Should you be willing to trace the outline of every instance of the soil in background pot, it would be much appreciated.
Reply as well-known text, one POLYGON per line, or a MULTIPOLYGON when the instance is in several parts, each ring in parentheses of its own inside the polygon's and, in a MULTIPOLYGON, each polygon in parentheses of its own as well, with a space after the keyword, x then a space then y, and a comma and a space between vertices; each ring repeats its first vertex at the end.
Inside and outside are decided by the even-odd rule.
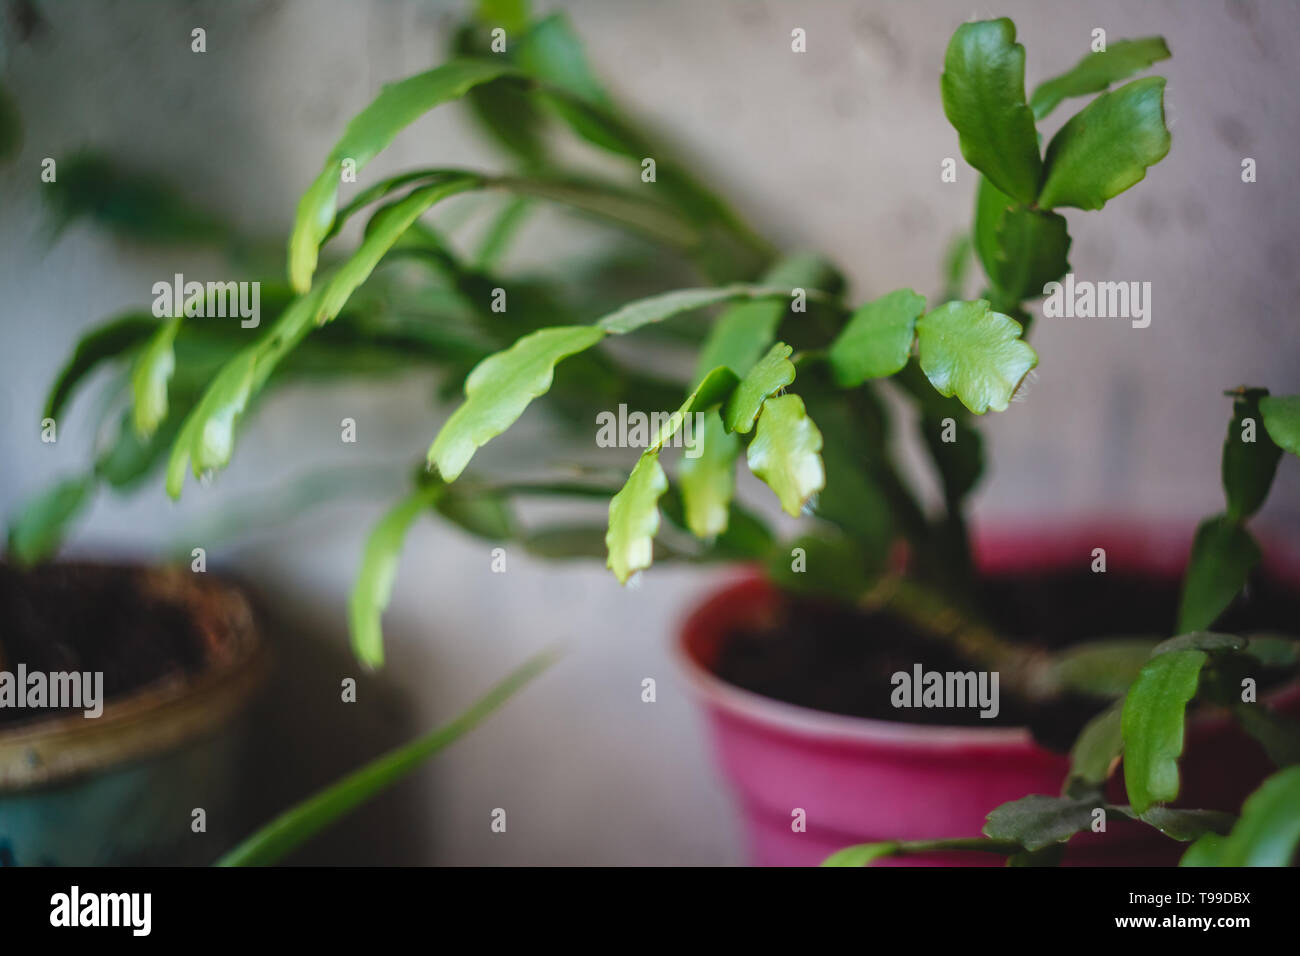
MULTIPOLYGON (((1071 697, 1033 706, 1000 687, 1000 713, 994 718, 981 718, 976 710, 898 708, 891 707, 892 675, 920 663, 926 671, 966 671, 978 668, 951 649, 927 641, 906 622, 887 612, 870 613, 826 600, 787 595, 770 626, 737 628, 721 642, 715 674, 738 687, 789 703, 837 714, 910 723, 1029 726, 1041 743, 1060 749, 1067 747, 1079 728, 1106 704, 1088 697, 1071 697)), ((1006 637, 1051 650, 1110 636, 1166 636, 1174 632, 1180 585, 1177 579, 1113 574, 1099 575, 1071 570, 984 578, 979 585, 984 617, 1006 637)), ((1261 575, 1245 598, 1231 608, 1215 629, 1231 633, 1258 631, 1293 633, 1300 618, 1300 595, 1279 581, 1261 575)))
MULTIPOLYGON (((59 562, 27 569, 0 562, 0 670, 14 671, 21 662, 29 672, 103 672, 103 696, 108 702, 159 681, 196 675, 228 654, 224 629, 207 612, 221 613, 214 591, 194 581, 193 575, 125 566, 59 562)), ((47 718, 60 711, 48 707, 37 710, 0 707, 0 727, 47 718)))

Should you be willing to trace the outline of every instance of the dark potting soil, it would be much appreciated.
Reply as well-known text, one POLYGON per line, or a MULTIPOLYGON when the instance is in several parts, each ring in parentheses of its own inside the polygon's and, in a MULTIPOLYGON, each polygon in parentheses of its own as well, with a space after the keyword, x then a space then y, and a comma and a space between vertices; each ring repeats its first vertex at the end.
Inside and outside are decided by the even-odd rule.
MULTIPOLYGON (((788 595, 770 627, 736 629, 724 640, 714 669, 718 676, 739 687, 782 701, 837 714, 922 724, 1029 726, 1041 743, 1061 749, 1068 746, 1081 726, 1108 702, 1078 695, 1032 704, 999 687, 1000 711, 995 718, 981 718, 977 709, 893 707, 894 673, 912 674, 919 663, 924 671, 970 671, 979 669, 952 649, 925 638, 904 620, 885 611, 869 613, 839 603, 788 595)), ((978 586, 983 618, 1008 638, 1052 651, 1107 636, 1167 636, 1174 633, 1180 586, 1178 580, 1069 571, 983 579, 978 586)), ((1294 634, 1300 621, 1300 593, 1262 576, 1216 625, 1216 630, 1232 633, 1267 630, 1294 634)))
MULTIPOLYGON (((23 569, 0 562, 0 670, 16 674, 20 662, 31 672, 103 672, 103 698, 108 701, 167 677, 193 675, 203 670, 213 656, 212 637, 202 627, 192 606, 181 597, 181 584, 159 586, 159 573, 126 566, 61 563, 23 569)), ((47 718, 58 710, 0 707, 0 726, 47 718)))

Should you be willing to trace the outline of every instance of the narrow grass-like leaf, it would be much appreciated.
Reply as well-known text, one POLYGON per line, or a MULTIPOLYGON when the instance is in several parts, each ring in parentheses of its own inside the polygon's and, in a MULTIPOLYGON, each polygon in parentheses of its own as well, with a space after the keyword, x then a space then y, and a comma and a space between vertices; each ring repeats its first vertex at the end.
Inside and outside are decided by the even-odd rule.
POLYGON ((966 160, 1008 195, 1024 203, 1032 202, 1038 191, 1042 166, 1033 114, 1026 102, 1024 87, 1025 49, 1016 41, 1015 25, 1008 18, 962 24, 954 34, 946 51, 941 86, 944 111, 959 135, 960 148, 966 160))
POLYGON ((351 642, 355 656, 368 667, 377 668, 383 664, 384 656, 381 617, 390 600, 399 559, 407 532, 417 517, 434 504, 446 488, 440 483, 434 482, 418 488, 386 513, 373 529, 366 543, 361 565, 351 592, 348 605, 351 642))
POLYGON ((803 400, 791 392, 781 396, 770 398, 764 403, 755 434, 747 449, 747 459, 750 470, 776 493, 785 512, 796 517, 811 497, 825 487, 825 470, 820 454, 823 442, 822 435, 806 412, 803 400))
POLYGON ((1171 55, 1163 37, 1154 36, 1134 39, 1123 39, 1109 42, 1104 50, 1087 54, 1069 71, 1045 81, 1035 88, 1030 98, 1030 105, 1036 119, 1043 119, 1064 99, 1106 91, 1109 86, 1145 69, 1171 55))
POLYGON ((1268 434, 1279 447, 1294 455, 1300 456, 1300 394, 1289 396, 1271 396, 1260 399, 1260 408, 1268 434))
POLYGON ((1227 501, 1227 513, 1229 517, 1240 520, 1250 517, 1263 505, 1271 486, 1283 451, 1271 438, 1263 419, 1259 401, 1268 396, 1265 389, 1244 389, 1234 396, 1233 415, 1224 440, 1221 463, 1221 475, 1227 501))
POLYGON ((563 359, 591 347, 605 336, 605 330, 596 326, 563 326, 543 329, 522 337, 508 349, 493 355, 478 364, 465 382, 466 400, 445 423, 429 449, 428 460, 449 483, 458 477, 476 450, 515 422, 533 399, 545 393, 552 384, 556 364, 563 359))
POLYGON ((857 387, 869 379, 886 377, 895 374, 907 364, 915 336, 915 323, 925 310, 926 299, 910 289, 899 289, 858 308, 830 348, 829 359, 836 384, 845 387, 857 387))
POLYGON ((1038 205, 1045 209, 1070 206, 1088 210, 1102 208, 1107 201, 1144 179, 1147 168, 1161 160, 1170 148, 1170 136, 1165 124, 1163 101, 1164 78, 1154 77, 1134 81, 1114 91, 1100 95, 1065 124, 1052 139, 1046 151, 1043 185, 1038 197, 1038 205))
POLYGON ((1180 602, 1178 632, 1185 633, 1207 630, 1232 602, 1244 587, 1251 571, 1261 559, 1261 551, 1249 532, 1237 522, 1225 515, 1207 518, 1198 527, 1194 538, 1180 602))
POLYGON ((1227 837, 1206 835, 1192 845, 1180 862, 1180 866, 1264 866, 1285 867, 1294 863, 1300 839, 1300 765, 1280 771, 1268 778, 1244 803, 1240 819, 1227 837))
POLYGON ((389 752, 294 806, 248 837, 218 860, 217 866, 261 866, 274 864, 300 845, 409 773, 479 724, 555 661, 555 652, 546 651, 531 658, 457 716, 428 734, 389 752))
POLYGON ((1129 689, 1123 708, 1122 729, 1124 744, 1124 779, 1129 800, 1136 812, 1145 813, 1153 804, 1171 802, 1178 796, 1180 786, 1178 762, 1183 750, 1185 712, 1187 705, 1195 696, 1202 668, 1208 659, 1206 652, 1189 649, 1162 654, 1150 660, 1129 689))
POLYGON ((174 344, 182 319, 178 316, 163 321, 146 345, 136 363, 131 378, 133 397, 133 424, 138 434, 144 438, 152 435, 168 414, 168 386, 175 369, 174 344))
POLYGON ((919 356, 922 371, 942 396, 958 398, 968 410, 981 415, 991 408, 999 412, 1006 409, 1015 390, 1027 372, 1037 364, 1037 354, 1021 338, 1022 326, 1008 316, 991 310, 987 300, 950 302, 927 313, 917 321, 919 356))
POLYGON ((779 342, 774 344, 765 356, 754 365, 731 394, 722 412, 723 423, 729 432, 749 433, 768 398, 793 383, 796 373, 795 367, 789 358, 793 351, 791 346, 779 342))
POLYGON ((351 120, 325 162, 323 169, 300 200, 289 245, 289 274, 292 285, 301 294, 309 289, 316 266, 320 243, 332 226, 344 159, 351 160, 358 172, 393 140, 400 131, 435 106, 462 96, 476 86, 511 74, 515 69, 504 61, 497 63, 486 60, 454 60, 432 70, 386 86, 374 100, 351 120))

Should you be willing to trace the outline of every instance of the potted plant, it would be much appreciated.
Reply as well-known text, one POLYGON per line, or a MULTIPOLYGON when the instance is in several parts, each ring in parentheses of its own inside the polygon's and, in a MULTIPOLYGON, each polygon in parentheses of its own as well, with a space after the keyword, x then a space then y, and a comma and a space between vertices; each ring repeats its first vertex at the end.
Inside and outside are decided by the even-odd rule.
MULTIPOLYGON (((554 556, 599 556, 624 584, 658 560, 727 561, 764 568, 706 604, 686 625, 681 655, 709 710, 725 768, 738 785, 758 862, 815 862, 856 839, 976 838, 988 808, 1056 785, 1069 767, 1063 752, 1124 694, 1161 638, 1207 630, 1222 613, 1241 614, 1241 632, 1283 628, 1289 618, 1293 568, 1272 554, 1250 603, 1233 604, 1258 555, 1242 544, 1244 512, 1229 510, 1233 532, 1198 532, 1183 597, 1176 592, 1181 550, 1148 528, 1089 528, 1043 535, 971 533, 964 505, 984 466, 977 417, 1006 409, 1039 357, 1024 338, 1032 318, 1025 305, 1069 277, 1067 207, 1092 211, 1139 182, 1169 149, 1160 78, 1128 79, 1170 54, 1160 38, 1116 42, 1024 96, 1024 50, 1009 19, 967 23, 956 30, 944 63, 943 104, 965 157, 981 174, 970 241, 951 256, 948 287, 935 303, 907 288, 850 306, 835 267, 817 255, 780 256, 674 156, 612 104, 562 16, 530 22, 517 4, 486 4, 457 39, 457 55, 442 66, 391 85, 351 121, 299 202, 288 249, 289 286, 272 319, 213 369, 190 361, 182 347, 203 339, 204 291, 95 353, 131 365, 131 442, 147 442, 173 496, 230 464, 241 417, 315 348, 341 341, 340 368, 372 352, 397 362, 424 355, 464 384, 464 400, 438 430, 404 497, 369 537, 348 609, 354 652, 371 667, 383 664, 382 620, 406 528, 431 509, 473 533, 554 556), (548 288, 504 278, 496 263, 521 219, 535 202, 559 202, 667 249, 708 283, 640 298, 601 314, 573 301, 583 282, 548 288), (437 167, 410 171, 364 186, 340 204, 339 193, 420 114, 462 98, 518 163, 510 175, 437 167), (616 477, 581 444, 562 473, 523 469, 505 478, 467 471, 478 449, 510 427, 536 399, 590 442, 593 411, 597 446, 636 447, 636 463, 616 477), (910 403, 944 492, 942 513, 927 515, 890 454, 895 424, 882 397, 882 381, 910 403), (420 219, 439 203, 485 191, 507 196, 479 251, 469 259, 420 219), (380 263, 436 277, 462 307, 392 328, 393 312, 366 305, 366 291, 401 288, 380 263), (632 334, 695 345, 694 374, 682 383, 647 373, 612 344, 632 334), (811 517, 807 535, 785 542, 734 497, 740 453, 751 473, 770 487, 784 512, 811 517), (534 496, 608 500, 608 520, 594 524, 526 525, 512 503, 534 496), (621 181, 574 173, 555 158, 545 134, 555 123, 623 161, 621 181), (1099 93, 1042 148, 1034 123, 1068 98, 1099 93), (355 216, 377 204, 354 251, 330 264, 330 244, 355 216), (961 299, 961 279, 972 247, 988 279, 981 298, 961 299), (703 335, 689 314, 726 306, 703 335), (684 451, 671 477, 663 464, 679 446, 684 451)), ((1234 736, 1215 727, 1190 745, 1183 772, 1233 765, 1238 776, 1197 805, 1223 810, 1265 775, 1234 736)), ((1253 433, 1294 452, 1295 400, 1265 398, 1253 433)), ((1099 844, 1092 859, 1140 859, 1147 847, 1126 837, 1099 844)), ((1279 681, 1294 676, 1294 662, 1277 667, 1279 681)))

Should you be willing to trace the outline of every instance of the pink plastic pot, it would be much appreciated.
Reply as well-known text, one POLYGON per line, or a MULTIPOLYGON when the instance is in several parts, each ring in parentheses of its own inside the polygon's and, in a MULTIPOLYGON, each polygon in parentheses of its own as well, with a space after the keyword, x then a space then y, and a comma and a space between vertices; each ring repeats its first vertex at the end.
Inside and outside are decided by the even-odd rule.
MULTIPOLYGON (((703 703, 722 770, 738 794, 753 861, 757 865, 814 865, 839 848, 862 842, 979 836, 987 813, 999 804, 1034 793, 1059 795, 1069 760, 1035 744, 1026 728, 943 727, 849 717, 791 705, 743 690, 718 678, 712 671, 727 635, 740 625, 760 626, 772 618, 784 596, 752 571, 699 606, 684 623, 678 649, 682 665, 703 703), (804 810, 806 830, 797 833, 792 824, 797 810, 804 810)), ((1109 572, 1167 576, 1182 574, 1191 532, 1096 522, 1050 529, 1006 530, 977 536, 975 550, 982 571, 995 575, 1087 564, 1095 547, 1106 548, 1109 572)), ((1225 719, 1206 715, 1190 722, 1183 766, 1183 805, 1234 810, 1271 768, 1258 745, 1225 719)), ((1173 865, 1183 847, 1112 813, 1105 834, 1084 834, 1072 842, 1065 862, 1077 865, 1173 865)), ((901 862, 949 865, 1000 865, 1002 858, 977 852, 910 857, 901 862)), ((1267 548, 1270 570, 1288 580, 1300 581, 1300 561, 1267 548)), ((1276 706, 1300 714, 1300 688, 1293 685, 1270 700, 1276 706)), ((1118 774, 1109 799, 1126 803, 1118 774)))

